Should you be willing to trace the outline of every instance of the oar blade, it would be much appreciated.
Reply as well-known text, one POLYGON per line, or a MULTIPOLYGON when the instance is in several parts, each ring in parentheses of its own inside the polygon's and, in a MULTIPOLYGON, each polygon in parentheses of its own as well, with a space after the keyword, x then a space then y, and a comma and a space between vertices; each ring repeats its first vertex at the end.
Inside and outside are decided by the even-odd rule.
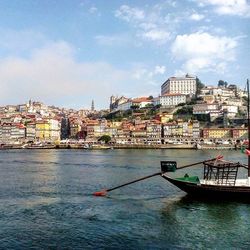
POLYGON ((107 190, 102 190, 100 191, 94 192, 93 195, 96 196, 106 196, 107 194, 107 190))

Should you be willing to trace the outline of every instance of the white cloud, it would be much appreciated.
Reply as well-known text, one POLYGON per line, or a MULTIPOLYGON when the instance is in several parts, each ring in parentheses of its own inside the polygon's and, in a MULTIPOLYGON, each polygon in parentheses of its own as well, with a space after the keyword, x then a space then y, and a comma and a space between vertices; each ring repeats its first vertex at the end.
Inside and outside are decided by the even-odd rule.
POLYGON ((0 28, 0 38, 1 36, 0 45, 0 54, 4 53, 19 54, 29 52, 31 48, 35 48, 35 47, 44 45, 44 44, 48 43, 48 39, 41 33, 40 32, 26 29, 27 30, 16 30, 0 28))
POLYGON ((160 66, 159 65, 155 66, 155 68, 154 73, 157 74, 164 74, 166 71, 166 67, 164 66, 160 66))
POLYGON ((145 83, 147 83, 152 85, 156 85, 160 84, 156 81, 157 76, 163 76, 166 71, 166 67, 163 65, 156 65, 153 69, 148 67, 142 66, 135 66, 135 68, 132 75, 134 78, 145 83))
POLYGON ((184 62, 183 63, 182 70, 187 71, 185 72, 195 73, 203 71, 219 71, 222 67, 222 62, 224 63, 223 66, 224 72, 226 69, 226 64, 231 61, 235 60, 235 50, 238 45, 237 38, 233 38, 224 36, 220 37, 218 36, 214 36, 208 33, 204 32, 196 32, 198 33, 179 35, 177 36, 172 46, 171 51, 176 60, 180 60, 184 62))
POLYGON ((209 5, 214 6, 214 11, 219 14, 222 15, 236 15, 244 17, 250 17, 250 5, 248 1, 246 0, 196 0, 197 3, 202 7, 207 6, 209 5))
POLYGON ((161 43, 164 43, 170 39, 170 33, 166 31, 162 30, 155 30, 153 29, 143 33, 142 36, 143 37, 149 40, 161 43))
POLYGON ((201 14, 195 13, 193 13, 190 17, 190 19, 195 21, 199 21, 205 18, 205 16, 201 14))
POLYGON ((119 9, 115 11, 115 16, 120 18, 128 22, 131 22, 139 20, 143 20, 145 16, 144 11, 140 9, 136 8, 133 8, 127 5, 122 5, 119 9))
POLYGON ((143 40, 155 42, 157 45, 164 44, 171 39, 171 32, 174 28, 174 24, 173 24, 176 20, 176 18, 166 15, 166 5, 157 4, 153 5, 151 9, 145 8, 146 9, 133 8, 127 5, 123 5, 115 12, 115 16, 125 21, 130 24, 134 28, 136 33, 136 37, 143 39, 143 40))
MULTIPOLYGON (((77 108, 84 107, 89 107, 93 98, 98 109, 108 107, 109 98, 112 93, 120 93, 118 94, 130 93, 134 96, 138 95, 142 89, 150 94, 153 88, 150 82, 154 81, 154 77, 149 77, 142 80, 138 71, 137 78, 134 74, 134 66, 127 70, 121 70, 105 62, 80 62, 75 59, 75 49, 68 43, 63 41, 48 44, 41 48, 33 50, 29 56, 24 59, 18 56, 7 57, 0 59, 0 81, 1 85, 0 98, 0 105, 22 103, 30 99, 42 101, 45 103, 61 106, 77 108)), ((164 70, 160 65, 157 69, 158 74, 164 70)), ((141 72, 142 76, 145 73, 141 72)))
POLYGON ((108 98, 112 89, 116 88, 121 90, 121 86, 116 84, 119 83, 129 82, 131 78, 128 77, 128 72, 116 69, 110 65, 104 62, 88 63, 79 63, 74 58, 74 49, 68 44, 64 42, 58 42, 43 48, 33 51, 30 57, 26 59, 15 57, 9 57, 0 60, 0 80, 1 84, 0 99, 3 104, 9 103, 9 100, 16 102, 17 101, 21 102, 30 98, 57 104, 65 104, 67 98, 75 99, 77 106, 81 106, 81 101, 84 106, 86 101, 90 104, 89 98, 93 98, 97 100, 104 106, 104 102, 108 102, 108 98))
POLYGON ((89 13, 93 14, 97 12, 99 10, 94 6, 93 6, 89 9, 89 13))
POLYGON ((131 43, 131 38, 129 37, 125 34, 119 34, 117 35, 99 35, 95 37, 96 40, 98 44, 107 46, 122 45, 131 43))

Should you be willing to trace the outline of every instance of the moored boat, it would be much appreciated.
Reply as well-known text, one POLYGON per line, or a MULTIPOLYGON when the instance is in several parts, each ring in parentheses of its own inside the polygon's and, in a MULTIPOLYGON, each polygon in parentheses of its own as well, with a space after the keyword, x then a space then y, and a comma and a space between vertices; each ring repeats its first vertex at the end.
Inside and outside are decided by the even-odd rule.
MULTIPOLYGON (((202 178, 195 176, 190 176, 186 174, 182 177, 174 178, 169 175, 169 172, 172 172, 176 170, 176 162, 169 162, 165 161, 161 162, 162 172, 162 177, 188 194, 197 197, 207 199, 216 199, 218 198, 223 199, 250 200, 250 183, 248 178, 242 179, 237 178, 239 168, 247 168, 244 164, 229 162, 225 161, 221 159, 216 159, 211 161, 204 161, 202 162, 204 169, 202 178)), ((191 164, 190 167, 195 165, 197 164, 191 164)))

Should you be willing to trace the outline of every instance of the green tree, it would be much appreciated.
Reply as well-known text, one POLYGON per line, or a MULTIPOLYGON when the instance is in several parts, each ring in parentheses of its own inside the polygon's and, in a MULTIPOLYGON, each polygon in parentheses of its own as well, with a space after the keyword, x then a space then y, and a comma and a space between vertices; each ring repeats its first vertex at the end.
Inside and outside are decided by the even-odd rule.
POLYGON ((226 81, 220 80, 218 82, 218 87, 225 87, 226 88, 228 84, 226 81))
POLYGON ((200 80, 197 76, 196 79, 196 85, 197 89, 196 94, 197 95, 201 93, 201 89, 205 87, 205 86, 200 80))
POLYGON ((133 104, 130 108, 133 110, 139 109, 139 105, 134 104, 134 106, 133 104))
POLYGON ((100 141, 104 141, 105 143, 109 143, 107 142, 111 141, 111 137, 108 135, 104 135, 102 136, 97 140, 100 141))

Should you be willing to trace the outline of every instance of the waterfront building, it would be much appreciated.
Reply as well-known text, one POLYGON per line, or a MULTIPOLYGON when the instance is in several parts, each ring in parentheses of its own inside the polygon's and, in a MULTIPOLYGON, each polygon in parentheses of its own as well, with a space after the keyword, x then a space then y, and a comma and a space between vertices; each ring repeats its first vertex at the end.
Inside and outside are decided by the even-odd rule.
POLYGON ((67 117, 63 117, 62 119, 61 117, 61 134, 60 139, 63 140, 69 138, 70 133, 70 129, 69 120, 67 117))
POLYGON ((176 122, 169 122, 167 123, 166 123, 162 125, 163 133, 163 137, 165 138, 175 136, 177 135, 177 130, 178 126, 176 122))
POLYGON ((26 126, 26 137, 27 141, 35 141, 36 139, 36 123, 34 122, 29 122, 31 123, 27 123, 26 126))
POLYGON ((50 134, 49 136, 51 141, 56 141, 60 140, 61 123, 57 120, 59 119, 52 118, 48 118, 49 126, 49 130, 50 134))
POLYGON ((191 137, 192 135, 191 131, 192 133, 192 126, 190 122, 183 122, 182 127, 183 133, 183 137, 191 137))
POLYGON ((166 94, 183 94, 192 96, 195 95, 197 90, 196 77, 191 76, 187 74, 185 77, 170 77, 167 81, 162 84, 161 89, 161 94, 162 96, 166 94))
POLYGON ((202 137, 205 139, 226 139, 231 138, 231 133, 232 129, 230 128, 204 128, 202 131, 202 137))
POLYGON ((127 129, 123 128, 125 129, 118 128, 117 131, 117 133, 115 137, 115 140, 117 144, 126 144, 131 143, 131 134, 130 129, 127 129))
POLYGON ((24 142, 26 137, 26 128, 23 124, 19 123, 12 123, 11 129, 10 140, 10 141, 15 142, 24 142))
POLYGON ((81 122, 78 120, 70 120, 69 125, 69 137, 72 138, 78 138, 78 136, 81 130, 81 122))
POLYGON ((147 133, 146 129, 139 129, 131 131, 131 142, 140 144, 144 144, 146 142, 147 134, 147 133))
POLYGON ((247 139, 248 137, 248 129, 246 128, 233 128, 232 131, 232 138, 235 139, 247 139))
POLYGON ((36 122, 36 139, 39 141, 45 141, 50 139, 49 124, 50 123, 46 120, 39 120, 37 121, 36 122))
POLYGON ((146 135, 146 139, 148 143, 157 144, 161 143, 162 133, 162 126, 160 122, 156 120, 149 122, 146 124, 146 131, 147 131, 146 135))
POLYGON ((2 134, 1 141, 4 143, 8 143, 10 141, 11 131, 12 124, 10 123, 3 123, 1 124, 2 130, 2 134))
POLYGON ((200 138, 200 124, 198 120, 194 120, 191 122, 192 126, 192 137, 195 138, 200 138))

